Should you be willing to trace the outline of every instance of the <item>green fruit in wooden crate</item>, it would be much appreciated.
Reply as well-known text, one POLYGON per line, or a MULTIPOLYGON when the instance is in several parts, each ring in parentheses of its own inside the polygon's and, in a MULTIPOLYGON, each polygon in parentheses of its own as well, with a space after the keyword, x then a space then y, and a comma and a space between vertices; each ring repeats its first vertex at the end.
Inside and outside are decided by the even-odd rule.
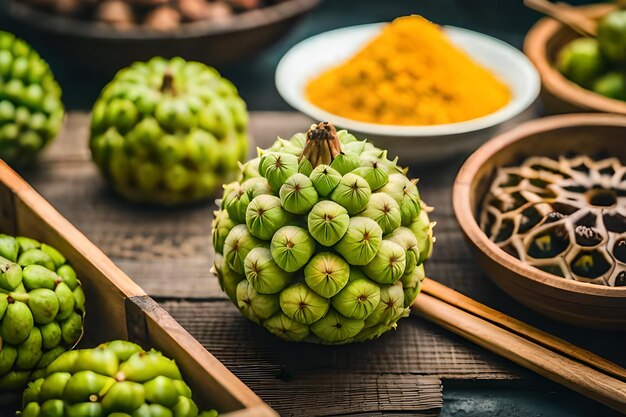
POLYGON ((197 62, 188 62, 179 57, 169 60, 156 57, 147 62, 138 62, 119 72, 114 79, 102 92, 94 107, 92 115, 90 148, 95 162, 116 191, 131 200, 168 205, 180 204, 210 198, 221 184, 234 178, 240 163, 246 156, 248 144, 248 116, 245 103, 239 96, 234 86, 212 68, 197 62))
POLYGON ((61 91, 47 63, 24 41, 7 32, 0 31, 0 157, 13 166, 23 166, 33 161, 39 153, 58 133, 63 123, 64 109, 61 99, 61 91))
POLYGON ((433 236, 427 208, 420 198, 415 182, 406 178, 406 170, 387 158, 386 152, 344 131, 337 132, 328 122, 311 126, 307 134, 297 134, 289 140, 278 139, 272 146, 242 166, 239 180, 224 186, 224 194, 213 223, 213 245, 217 253, 214 268, 222 288, 244 316, 262 325, 272 333, 287 340, 339 344, 372 339, 395 327, 398 320, 409 314, 409 307, 419 292, 424 275, 423 262, 431 255, 433 236))
POLYGON ((85 297, 80 283, 73 268, 67 263, 63 255, 53 247, 25 237, 14 237, 2 234, 0 238, 0 390, 16 389, 24 386, 33 373, 39 372, 64 352, 77 344, 83 333, 83 320, 85 313, 85 297))
POLYGON ((92 349, 69 351, 56 358, 42 373, 40 378, 30 383, 23 395, 23 417, 56 417, 60 416, 83 417, 153 417, 157 416, 176 417, 215 417, 219 414, 214 410, 201 413, 192 398, 191 390, 183 380, 176 363, 155 350, 146 352, 138 345, 124 341, 113 341, 92 349))

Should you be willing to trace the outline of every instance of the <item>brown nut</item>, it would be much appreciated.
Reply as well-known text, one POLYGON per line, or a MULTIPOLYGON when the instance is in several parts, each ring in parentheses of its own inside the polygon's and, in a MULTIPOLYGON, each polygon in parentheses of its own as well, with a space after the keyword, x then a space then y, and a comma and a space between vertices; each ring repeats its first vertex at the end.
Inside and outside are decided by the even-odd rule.
POLYGON ((208 19, 211 17, 211 7, 209 3, 205 0, 179 0, 179 9, 184 19, 191 21, 196 21, 208 19))
POLYGON ((214 3, 209 3, 210 9, 210 14, 209 19, 217 21, 224 20, 228 18, 233 14, 233 10, 227 3, 221 2, 214 3))
POLYGON ((134 22, 134 16, 131 8, 126 1, 120 0, 107 0, 99 5, 96 11, 96 18, 101 21, 112 25, 119 28, 127 28, 132 26, 134 22))
POLYGON ((149 13, 144 22, 144 25, 156 30, 167 31, 179 27, 181 20, 181 16, 179 12, 170 6, 160 6, 149 13))

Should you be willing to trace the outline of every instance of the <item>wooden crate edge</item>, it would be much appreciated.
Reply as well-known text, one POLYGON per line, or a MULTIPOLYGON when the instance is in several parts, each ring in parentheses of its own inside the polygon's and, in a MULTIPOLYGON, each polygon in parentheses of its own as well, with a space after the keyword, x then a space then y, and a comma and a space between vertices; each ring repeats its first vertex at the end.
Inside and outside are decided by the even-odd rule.
POLYGON ((149 296, 128 298, 128 302, 134 304, 133 308, 139 308, 147 319, 145 330, 146 334, 141 334, 141 326, 129 326, 129 332, 129 337, 140 343, 144 341, 156 342, 165 353, 174 356, 172 352, 177 352, 177 361, 184 373, 196 375, 195 381, 198 385, 198 374, 202 373, 210 378, 204 385, 205 386, 213 384, 229 394, 232 398, 222 398, 223 406, 227 409, 240 409, 223 414, 226 417, 241 417, 245 416, 274 417, 278 415, 272 409, 246 385, 233 374, 176 321, 171 315, 149 296), (137 329, 139 334, 130 334, 133 329, 137 329))
POLYGON ((44 198, 11 168, 5 162, 0 160, 0 180, 13 194, 13 198, 19 200, 25 205, 43 221, 47 223, 59 236, 70 244, 82 256, 87 259, 104 275, 127 296, 137 296, 146 295, 145 291, 112 262, 104 253, 70 222, 64 217, 44 198))

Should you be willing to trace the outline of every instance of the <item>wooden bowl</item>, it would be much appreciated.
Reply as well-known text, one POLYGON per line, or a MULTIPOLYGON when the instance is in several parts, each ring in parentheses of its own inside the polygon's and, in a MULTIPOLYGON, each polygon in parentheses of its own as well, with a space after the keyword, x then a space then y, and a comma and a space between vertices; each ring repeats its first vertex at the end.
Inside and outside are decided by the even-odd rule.
MULTIPOLYGON (((555 67, 556 55, 570 41, 580 36, 574 31, 551 18, 544 18, 534 25, 525 38, 524 51, 537 69, 540 75, 542 83, 542 90, 541 97, 547 111, 553 114, 579 112, 600 112, 626 114, 626 102, 605 97, 583 88, 565 78, 555 67)), ((599 4, 580 8, 584 13, 593 18, 600 18, 617 7, 613 4, 599 4)))
POLYGON ((454 211, 461 228, 471 246, 479 264, 493 281, 503 290, 528 307, 554 319, 586 327, 616 330, 626 330, 626 287, 608 287, 565 279, 534 268, 505 252, 489 239, 479 226, 477 219, 479 208, 498 168, 519 162, 521 157, 536 156, 559 156, 570 150, 592 154, 601 151, 618 158, 626 164, 626 116, 602 114, 578 114, 555 116, 528 122, 502 135, 495 137, 480 148, 465 162, 456 179, 453 190, 453 201, 454 211))
POLYGON ((206 63, 210 65, 219 65, 252 55, 277 40, 296 24, 300 18, 319 4, 321 0, 291 0, 278 3, 264 8, 248 11, 219 22, 205 21, 184 24, 174 31, 159 31, 140 27, 121 30, 102 23, 80 20, 54 15, 37 10, 19 1, 8 1, 7 12, 9 16, 39 33, 54 48, 65 55, 76 64, 98 72, 112 73, 138 60, 145 61, 154 56, 172 57, 177 56, 206 63))

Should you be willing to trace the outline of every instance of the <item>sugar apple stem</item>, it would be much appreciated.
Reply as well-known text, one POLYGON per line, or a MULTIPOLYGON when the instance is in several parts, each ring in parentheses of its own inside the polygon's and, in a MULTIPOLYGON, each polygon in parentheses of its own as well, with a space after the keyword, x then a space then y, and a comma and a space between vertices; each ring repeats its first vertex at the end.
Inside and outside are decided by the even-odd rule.
POLYGON ((174 81, 174 77, 172 73, 168 68, 164 73, 161 88, 161 92, 164 93, 168 93, 172 95, 176 95, 176 90, 174 81))
POLYGON ((320 165, 329 165, 338 155, 342 153, 341 145, 335 127, 328 122, 323 122, 316 125, 312 125, 307 133, 307 139, 303 150, 302 157, 307 158, 313 167, 320 165))

